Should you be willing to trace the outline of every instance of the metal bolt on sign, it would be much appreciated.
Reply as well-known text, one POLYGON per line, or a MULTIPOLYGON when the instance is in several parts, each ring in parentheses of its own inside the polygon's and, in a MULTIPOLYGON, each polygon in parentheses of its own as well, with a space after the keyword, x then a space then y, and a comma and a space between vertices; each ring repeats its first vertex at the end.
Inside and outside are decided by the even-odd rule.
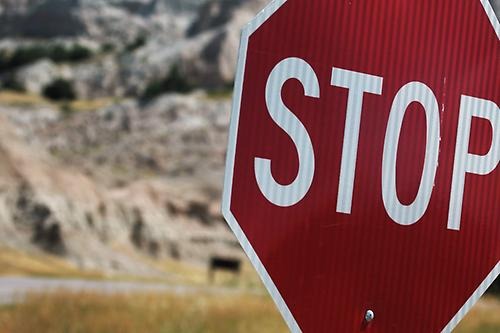
POLYGON ((374 320, 375 316, 374 312, 371 310, 367 310, 366 314, 365 315, 365 321, 368 323, 372 322, 374 320))

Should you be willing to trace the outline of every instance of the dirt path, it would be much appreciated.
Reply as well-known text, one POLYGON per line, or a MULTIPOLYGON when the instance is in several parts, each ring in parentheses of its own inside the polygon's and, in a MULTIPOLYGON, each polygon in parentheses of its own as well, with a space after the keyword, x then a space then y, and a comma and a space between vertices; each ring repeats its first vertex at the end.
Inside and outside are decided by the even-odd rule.
POLYGON ((241 293, 241 290, 221 287, 199 287, 172 285, 157 283, 102 281, 94 280, 72 279, 30 278, 32 277, 0 277, 0 304, 4 305, 14 303, 22 300, 25 295, 32 293, 42 293, 59 291, 61 290, 75 292, 93 292, 107 294, 153 293, 165 293, 188 294, 201 292, 206 293, 222 294, 241 293))

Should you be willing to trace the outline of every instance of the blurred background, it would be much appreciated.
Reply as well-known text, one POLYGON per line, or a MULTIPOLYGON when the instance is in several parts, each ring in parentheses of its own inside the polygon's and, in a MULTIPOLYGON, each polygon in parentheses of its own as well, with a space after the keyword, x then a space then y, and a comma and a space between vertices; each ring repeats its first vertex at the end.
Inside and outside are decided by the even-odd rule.
MULTIPOLYGON (((268 0, 0 0, 0 333, 7 332, 286 332, 286 327, 219 212, 233 81, 241 27, 267 4, 268 0)), ((457 332, 500 332, 500 287, 497 283, 461 324, 457 332)), ((492 0, 498 15, 500 1, 492 0)))

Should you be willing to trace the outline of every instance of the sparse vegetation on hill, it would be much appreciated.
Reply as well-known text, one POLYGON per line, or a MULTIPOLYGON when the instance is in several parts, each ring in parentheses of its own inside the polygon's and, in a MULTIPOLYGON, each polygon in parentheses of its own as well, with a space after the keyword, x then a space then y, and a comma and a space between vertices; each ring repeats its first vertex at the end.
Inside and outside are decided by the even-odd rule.
POLYGON ((125 50, 125 51, 130 52, 131 52, 145 45, 147 40, 146 41, 146 37, 141 35, 141 36, 136 37, 130 44, 126 45, 125 50))
POLYGON ((143 100, 150 100, 164 93, 173 92, 183 93, 187 93, 193 90, 193 86, 183 74, 178 66, 174 65, 171 69, 167 77, 162 80, 153 81, 147 86, 142 96, 143 100))
POLYGON ((25 87, 12 75, 7 75, 2 84, 1 87, 4 90, 8 90, 18 92, 25 92, 25 87))
POLYGON ((93 56, 93 52, 88 48, 79 44, 75 44, 68 46, 56 44, 57 45, 52 45, 34 44, 36 45, 25 46, 21 46, 11 52, 4 51, 0 51, 0 72, 11 70, 30 64, 42 59, 49 59, 57 63, 66 62, 78 62, 86 60, 93 56))
POLYGON ((76 99, 76 94, 72 82, 64 79, 56 79, 51 83, 46 86, 43 90, 43 95, 47 98, 54 101, 71 101, 76 99))

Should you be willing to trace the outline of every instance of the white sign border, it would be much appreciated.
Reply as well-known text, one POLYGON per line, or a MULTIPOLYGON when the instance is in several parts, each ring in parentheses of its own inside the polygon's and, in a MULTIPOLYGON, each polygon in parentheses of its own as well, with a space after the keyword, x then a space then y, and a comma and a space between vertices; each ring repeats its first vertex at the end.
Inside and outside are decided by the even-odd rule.
MULTIPOLYGON (((231 211, 231 200, 235 158, 239 119, 247 53, 249 39, 252 34, 259 29, 261 25, 271 17, 288 0, 273 0, 270 4, 263 9, 252 21, 243 28, 240 45, 235 83, 229 134, 228 146, 222 206, 222 212, 226 220, 264 284, 271 296, 289 328, 292 333, 300 333, 302 332, 299 326, 270 276, 231 211)), ((440 333, 447 333, 451 332, 480 298, 500 274, 500 260, 485 279, 440 333)), ((499 40, 500 40, 500 23, 489 0, 478 0, 480 1, 499 40)))

